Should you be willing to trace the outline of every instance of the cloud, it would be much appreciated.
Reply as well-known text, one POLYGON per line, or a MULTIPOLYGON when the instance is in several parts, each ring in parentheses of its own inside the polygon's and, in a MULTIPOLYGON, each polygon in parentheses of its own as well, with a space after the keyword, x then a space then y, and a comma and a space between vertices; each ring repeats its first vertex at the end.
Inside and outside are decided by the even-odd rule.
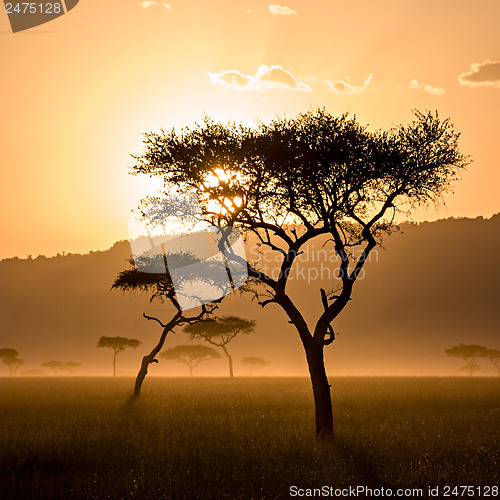
POLYGON ((285 6, 281 6, 276 4, 277 5, 269 5, 269 11, 274 15, 284 15, 286 16, 297 15, 297 12, 285 6))
POLYGON ((368 86, 372 79, 373 74, 370 74, 368 78, 364 81, 363 85, 359 86, 355 86, 350 83, 350 79, 348 76, 345 80, 329 81, 325 81, 329 89, 337 94, 356 94, 366 90, 368 86))
POLYGON ((469 72, 462 73, 459 77, 459 81, 462 85, 471 86, 493 86, 500 87, 500 61, 494 61, 488 60, 481 63, 474 63, 472 64, 469 72))
POLYGON ((237 71, 228 70, 218 73, 208 73, 212 84, 220 84, 229 88, 237 88, 241 89, 246 88, 252 79, 252 77, 248 75, 244 75, 237 71))
POLYGON ((275 65, 271 66, 261 65, 258 69, 255 75, 245 75, 238 71, 234 70, 227 70, 217 73, 208 73, 211 83, 222 85, 227 88, 254 91, 279 90, 289 90, 312 91, 311 87, 296 77, 290 72, 284 69, 279 65, 275 65))
MULTIPOLYGON (((152 6, 156 5, 159 3, 156 1, 150 0, 146 0, 139 3, 139 5, 143 8, 148 8, 152 6)), ((173 7, 169 4, 165 2, 162 2, 163 7, 168 10, 170 11, 172 8, 173 7)))
POLYGON ((438 96, 442 95, 445 91, 444 89, 438 87, 434 87, 430 85, 425 85, 420 83, 416 80, 411 80, 408 86, 408 89, 413 90, 423 90, 429 94, 438 96))

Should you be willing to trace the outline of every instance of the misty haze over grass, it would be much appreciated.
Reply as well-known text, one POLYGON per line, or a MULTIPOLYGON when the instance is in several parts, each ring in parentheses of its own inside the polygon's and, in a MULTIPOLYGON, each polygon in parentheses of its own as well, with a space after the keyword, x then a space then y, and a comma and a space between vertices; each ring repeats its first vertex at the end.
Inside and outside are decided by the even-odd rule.
MULTIPOLYGON (((445 357, 444 350, 459 343, 485 345, 493 349, 500 348, 498 308, 500 264, 490 257, 500 245, 500 214, 488 219, 449 219, 415 225, 404 223, 398 231, 384 240, 384 249, 377 249, 366 268, 366 279, 360 280, 349 304, 335 323, 338 338, 326 351, 327 372, 332 375, 463 375, 458 360, 445 357), (471 251, 480 264, 477 268, 472 265, 471 251)), ((112 371, 110 352, 94 347, 100 336, 122 336, 139 339, 143 344, 136 350, 128 350, 119 355, 116 374, 134 376, 137 372, 142 356, 156 344, 160 332, 158 325, 143 318, 142 312, 165 319, 171 314, 168 307, 149 302, 147 295, 132 295, 110 290, 117 273, 126 267, 130 252, 129 242, 119 242, 108 251, 26 260, 7 259, 0 262, 0 328, 2 332, 2 347, 15 348, 26 363, 18 372, 40 370, 43 362, 54 360, 79 362, 83 365, 74 374, 81 375, 110 375, 112 371)), ((219 313, 257 319, 256 334, 236 338, 231 345, 236 376, 248 375, 248 369, 240 363, 243 357, 258 356, 271 361, 258 373, 265 376, 306 375, 307 369, 303 352, 293 327, 287 324, 281 311, 271 307, 264 310, 247 296, 239 297, 234 294, 224 300, 219 313)), ((318 283, 290 280, 290 291, 311 317, 315 314, 319 296, 318 283)), ((151 376, 185 376, 184 366, 161 361, 149 371, 151 376)), ((222 360, 211 360, 199 367, 197 375, 226 376, 226 366, 222 360)), ((188 343, 188 337, 180 331, 169 337, 164 348, 188 343)), ((495 368, 486 360, 482 360, 479 376, 495 375, 495 368)), ((310 256, 325 255, 320 245, 310 251, 310 256)), ((311 269, 320 269, 321 262, 314 260, 311 269)), ((8 370, 2 364, 0 374, 8 377, 8 370)))

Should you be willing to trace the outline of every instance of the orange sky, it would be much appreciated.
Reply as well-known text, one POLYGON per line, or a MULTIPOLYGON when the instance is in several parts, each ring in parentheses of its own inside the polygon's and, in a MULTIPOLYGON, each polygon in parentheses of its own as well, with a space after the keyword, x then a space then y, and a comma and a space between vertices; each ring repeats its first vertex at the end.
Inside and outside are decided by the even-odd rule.
POLYGON ((416 220, 481 215, 488 217, 499 211, 500 62, 500 3, 496 0, 461 3, 454 1, 359 0, 355 2, 321 1, 268 3, 254 0, 144 2, 137 0, 82 0, 66 15, 33 30, 12 34, 5 12, 0 13, 1 120, 0 147, 1 184, 0 258, 108 248, 116 240, 127 238, 127 216, 145 190, 145 183, 127 173, 132 163, 129 154, 141 152, 141 132, 193 123, 206 113, 217 119, 243 121, 250 124, 284 113, 292 115, 320 104, 333 113, 352 112, 375 129, 411 120, 411 109, 437 109, 442 116, 450 116, 462 135, 462 149, 475 160, 439 213, 432 209, 418 214, 416 220))

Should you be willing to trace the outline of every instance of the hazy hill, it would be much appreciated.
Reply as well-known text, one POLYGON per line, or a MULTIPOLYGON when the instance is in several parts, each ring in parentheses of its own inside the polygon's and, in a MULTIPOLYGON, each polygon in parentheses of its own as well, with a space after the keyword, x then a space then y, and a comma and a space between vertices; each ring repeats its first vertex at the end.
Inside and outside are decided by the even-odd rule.
MULTIPOLYGON (((481 343, 493 348, 500 348, 499 293, 500 266, 495 258, 500 241, 500 214, 488 219, 449 219, 416 225, 405 223, 398 232, 388 237, 367 266, 365 278, 357 284, 352 300, 335 325, 338 338, 327 350, 327 365, 331 374, 458 374, 459 360, 447 359, 442 350, 456 343, 481 343)), ((125 267, 131 249, 127 241, 117 243, 107 251, 33 259, 7 259, 0 262, 0 347, 13 347, 19 351, 27 370, 39 368, 40 363, 50 360, 82 362, 81 374, 111 374, 111 351, 96 348, 95 343, 100 335, 135 337, 144 343, 138 350, 120 353, 117 372, 132 374, 136 371, 140 358, 155 342, 161 330, 159 325, 142 318, 142 311, 167 319, 171 313, 167 306, 149 303, 146 296, 125 294, 109 289, 117 272, 125 267)), ((262 374, 306 374, 306 365, 298 336, 277 306, 271 305, 263 309, 247 297, 231 296, 223 302, 222 313, 233 313, 258 319, 258 332, 254 335, 237 339, 232 346, 236 374, 246 374, 239 361, 244 355, 260 356, 272 361, 262 374)), ((334 286, 317 280, 292 279, 289 290, 298 300, 310 319, 319 311, 319 286, 334 286)), ((324 261, 331 256, 317 246, 306 256, 317 274, 328 278, 331 265, 324 261)), ((198 374, 224 375, 226 366, 220 359, 199 366, 198 374)), ((184 366, 164 362, 153 368, 153 374, 187 374, 184 366)), ((181 331, 167 340, 169 346, 187 342, 181 331)), ((493 369, 483 360, 482 374, 493 374, 493 369)), ((0 365, 0 373, 7 374, 7 370, 0 365)), ((306 265, 301 261, 296 270, 306 265)))

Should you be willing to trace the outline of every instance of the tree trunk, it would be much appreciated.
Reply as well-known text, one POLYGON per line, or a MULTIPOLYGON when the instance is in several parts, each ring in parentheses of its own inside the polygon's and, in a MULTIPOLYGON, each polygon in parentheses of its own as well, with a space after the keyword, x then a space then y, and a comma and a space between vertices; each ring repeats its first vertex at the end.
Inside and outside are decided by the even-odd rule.
POLYGON ((229 367, 229 377, 234 377, 233 367, 233 363, 232 358, 225 346, 226 345, 222 345, 223 352, 224 352, 228 359, 229 367))
POLYGON ((153 362, 154 356, 151 352, 149 355, 144 356, 142 360, 141 367, 136 378, 134 390, 134 398, 140 397, 143 382, 148 372, 148 366, 153 362))
POLYGON ((148 366, 152 363, 159 363, 154 357, 159 353, 163 346, 168 333, 170 331, 177 325, 177 322, 180 315, 176 315, 166 326, 165 324, 162 334, 158 343, 155 347, 151 352, 151 353, 143 357, 140 369, 136 378, 134 390, 134 398, 140 397, 143 382, 148 372, 148 366))
POLYGON ((192 376, 193 378, 193 369, 191 365, 188 365, 189 370, 191 378, 192 376))
POLYGON ((113 364, 113 377, 116 377, 116 360, 117 352, 115 349, 114 353, 113 364))
POLYGON ((316 426, 316 436, 320 439, 328 439, 333 438, 333 418, 331 398, 330 387, 326 373, 324 363, 323 351, 324 345, 313 341, 305 347, 309 371, 313 388, 315 406, 316 426))

